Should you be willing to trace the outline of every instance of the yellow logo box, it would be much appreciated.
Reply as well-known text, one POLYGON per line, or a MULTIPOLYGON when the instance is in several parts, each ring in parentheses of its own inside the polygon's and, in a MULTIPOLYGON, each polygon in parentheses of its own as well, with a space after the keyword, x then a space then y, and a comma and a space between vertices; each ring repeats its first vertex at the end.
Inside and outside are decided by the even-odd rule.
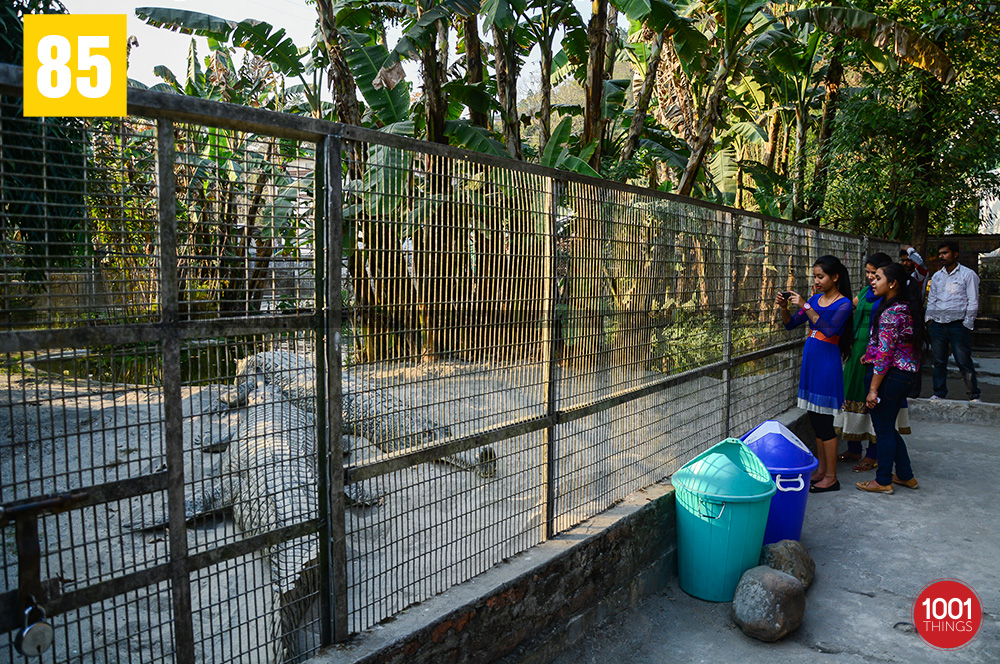
POLYGON ((55 15, 24 15, 24 115, 29 117, 76 116, 121 117, 127 115, 127 71, 126 48, 127 37, 126 14, 55 15))

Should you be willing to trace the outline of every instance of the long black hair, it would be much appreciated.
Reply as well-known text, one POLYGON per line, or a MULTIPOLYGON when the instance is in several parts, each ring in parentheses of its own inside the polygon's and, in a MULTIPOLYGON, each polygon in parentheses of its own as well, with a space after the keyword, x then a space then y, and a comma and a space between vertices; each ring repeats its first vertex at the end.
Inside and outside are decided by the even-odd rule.
POLYGON ((917 290, 912 287, 912 278, 907 272, 906 268, 898 263, 891 263, 880 268, 888 283, 896 282, 898 286, 897 296, 893 298, 883 298, 881 303, 874 317, 871 336, 876 337, 880 327, 881 317, 885 310, 894 304, 902 302, 908 305, 913 322, 913 337, 910 341, 915 344, 919 344, 923 336, 923 328, 924 324, 922 306, 917 290))
MULTIPOLYGON (((820 267, 823 272, 831 277, 837 276, 836 283, 840 294, 851 300, 852 294, 850 279, 847 269, 839 259, 832 255, 825 255, 820 257, 814 262, 813 267, 820 267)), ((853 326, 853 316, 848 316, 841 331, 838 346, 842 356, 846 358, 850 354, 853 344, 854 333, 853 326)))

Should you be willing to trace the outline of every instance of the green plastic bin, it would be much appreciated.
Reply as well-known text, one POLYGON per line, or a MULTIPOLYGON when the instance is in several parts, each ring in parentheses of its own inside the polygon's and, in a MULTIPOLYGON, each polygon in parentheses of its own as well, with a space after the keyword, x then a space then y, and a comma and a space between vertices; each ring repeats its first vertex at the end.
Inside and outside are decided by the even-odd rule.
POLYGON ((672 482, 675 488, 677 524, 679 583, 682 589, 692 596, 709 601, 724 602, 732 601, 740 578, 746 570, 758 565, 771 499, 776 490, 769 471, 751 450, 738 439, 729 438, 715 445, 686 464, 673 475, 672 482))

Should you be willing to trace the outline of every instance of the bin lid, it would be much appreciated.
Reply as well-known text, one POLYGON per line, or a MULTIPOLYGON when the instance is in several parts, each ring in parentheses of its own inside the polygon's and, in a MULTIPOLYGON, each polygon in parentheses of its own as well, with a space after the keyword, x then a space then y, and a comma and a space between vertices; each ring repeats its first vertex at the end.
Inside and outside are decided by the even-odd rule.
POLYGON ((748 502, 768 497, 775 493, 776 489, 768 470, 743 442, 735 438, 729 438, 718 443, 688 462, 671 477, 673 485, 700 496, 733 502, 748 502))
POLYGON ((812 470, 818 466, 818 461, 806 445, 786 427, 777 421, 769 420, 759 425, 744 437, 743 441, 762 462, 771 473, 799 474, 812 470))

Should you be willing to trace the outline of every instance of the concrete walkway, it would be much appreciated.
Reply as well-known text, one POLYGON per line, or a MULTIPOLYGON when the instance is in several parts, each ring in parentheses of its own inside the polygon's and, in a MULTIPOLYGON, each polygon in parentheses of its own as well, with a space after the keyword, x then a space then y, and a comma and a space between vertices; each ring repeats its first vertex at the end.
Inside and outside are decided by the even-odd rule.
POLYGON ((944 423, 926 408, 913 422, 914 433, 906 438, 919 488, 914 491, 898 487, 895 495, 872 495, 856 490, 854 483, 875 473, 854 474, 847 463, 840 466, 841 492, 810 495, 802 540, 817 563, 816 581, 807 592, 805 617, 801 628, 778 643, 768 644, 746 637, 731 619, 731 603, 715 604, 691 598, 673 581, 668 588, 585 635, 555 660, 555 664, 657 664, 690 662, 779 664, 785 662, 1000 662, 1000 448, 1000 406, 986 406, 997 410, 996 422, 944 423), (984 609, 983 625, 976 639, 962 649, 948 652, 931 649, 913 630, 911 614, 915 598, 926 585, 940 578, 957 578, 976 590, 984 609))

